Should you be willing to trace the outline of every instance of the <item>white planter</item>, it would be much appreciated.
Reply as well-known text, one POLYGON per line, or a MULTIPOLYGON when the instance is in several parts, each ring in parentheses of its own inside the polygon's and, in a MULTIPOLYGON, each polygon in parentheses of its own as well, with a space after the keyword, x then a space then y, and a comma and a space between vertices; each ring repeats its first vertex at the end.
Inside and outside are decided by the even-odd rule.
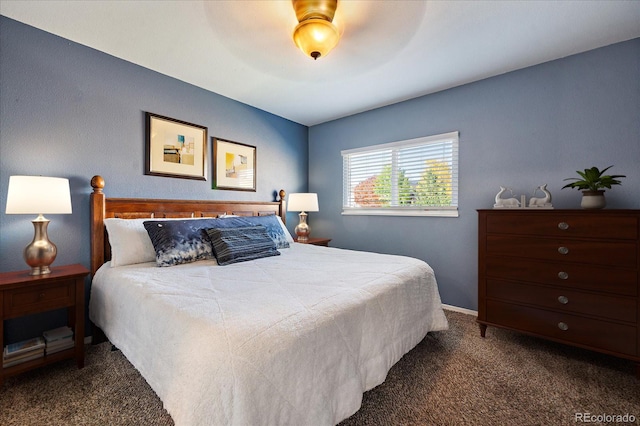
POLYGON ((581 207, 584 209, 603 209, 606 205, 606 200, 604 196, 604 190, 591 191, 585 190, 587 191, 582 191, 583 195, 581 203, 581 207))

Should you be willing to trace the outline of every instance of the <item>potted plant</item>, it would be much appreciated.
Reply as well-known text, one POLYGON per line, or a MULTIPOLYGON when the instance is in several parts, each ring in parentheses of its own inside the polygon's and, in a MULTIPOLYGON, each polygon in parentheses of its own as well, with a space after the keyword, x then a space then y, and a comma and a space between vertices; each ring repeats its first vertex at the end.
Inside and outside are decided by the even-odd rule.
POLYGON ((622 183, 617 178, 627 177, 624 175, 604 175, 605 172, 613 166, 610 166, 602 170, 595 167, 588 168, 583 171, 576 171, 581 178, 568 178, 563 180, 573 180, 575 181, 566 185, 561 189, 568 188, 575 188, 582 190, 583 196, 581 203, 581 207, 587 209, 597 209, 604 208, 606 204, 604 196, 604 188, 611 189, 611 185, 619 185, 622 183))

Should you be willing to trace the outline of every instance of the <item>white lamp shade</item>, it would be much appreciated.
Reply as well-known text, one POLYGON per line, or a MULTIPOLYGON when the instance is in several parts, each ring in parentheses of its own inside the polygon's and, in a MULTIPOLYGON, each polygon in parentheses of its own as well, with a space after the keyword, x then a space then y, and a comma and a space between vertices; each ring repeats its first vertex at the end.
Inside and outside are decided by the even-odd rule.
POLYGON ((288 204, 287 209, 290 211, 294 211, 315 212, 319 211, 317 193, 293 193, 289 195, 288 200, 288 204))
POLYGON ((10 176, 8 190, 6 209, 6 214, 68 214, 72 213, 69 181, 65 178, 34 176, 10 176))

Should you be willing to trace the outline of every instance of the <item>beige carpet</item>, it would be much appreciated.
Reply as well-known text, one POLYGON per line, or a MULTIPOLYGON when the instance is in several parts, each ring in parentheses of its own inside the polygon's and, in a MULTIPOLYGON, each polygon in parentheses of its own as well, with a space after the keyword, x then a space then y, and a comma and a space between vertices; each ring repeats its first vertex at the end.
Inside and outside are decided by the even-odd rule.
MULTIPOLYGON (((631 362, 553 343, 490 327, 486 339, 481 339, 473 316, 447 311, 451 330, 431 334, 392 368, 385 383, 365 394, 362 407, 355 415, 343 422, 341 426, 372 425, 576 425, 576 413, 587 413, 591 416, 631 414, 640 425, 640 381, 634 377, 635 367, 631 362)), ((112 352, 107 344, 88 347, 85 369, 77 370, 73 361, 63 362, 7 379, 0 391, 0 425, 169 425, 174 424, 155 394, 119 351, 112 352)))

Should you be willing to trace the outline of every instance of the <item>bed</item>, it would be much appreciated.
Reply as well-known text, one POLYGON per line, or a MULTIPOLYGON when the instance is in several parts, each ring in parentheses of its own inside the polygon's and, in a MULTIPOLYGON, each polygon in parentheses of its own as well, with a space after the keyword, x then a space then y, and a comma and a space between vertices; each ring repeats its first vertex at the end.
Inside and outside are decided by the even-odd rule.
POLYGON ((284 191, 279 191, 279 202, 225 201, 198 201, 106 198, 103 179, 96 175, 91 182, 91 268, 93 276, 89 312, 91 320, 137 369, 154 390, 177 425, 334 425, 358 411, 364 392, 382 383, 391 367, 430 332, 448 328, 433 271, 427 263, 411 258, 295 243, 285 227, 284 191), (158 250, 154 261, 139 255, 150 249, 139 224, 146 227, 153 250, 157 239, 151 228, 158 227, 164 231, 180 224, 194 228, 198 224, 231 220, 261 223, 262 218, 272 224, 277 217, 289 248, 280 247, 284 242, 273 238, 277 254, 226 264, 215 235, 272 231, 268 225, 207 229, 216 256, 161 268, 158 250), (114 222, 125 229, 114 231, 114 222))

